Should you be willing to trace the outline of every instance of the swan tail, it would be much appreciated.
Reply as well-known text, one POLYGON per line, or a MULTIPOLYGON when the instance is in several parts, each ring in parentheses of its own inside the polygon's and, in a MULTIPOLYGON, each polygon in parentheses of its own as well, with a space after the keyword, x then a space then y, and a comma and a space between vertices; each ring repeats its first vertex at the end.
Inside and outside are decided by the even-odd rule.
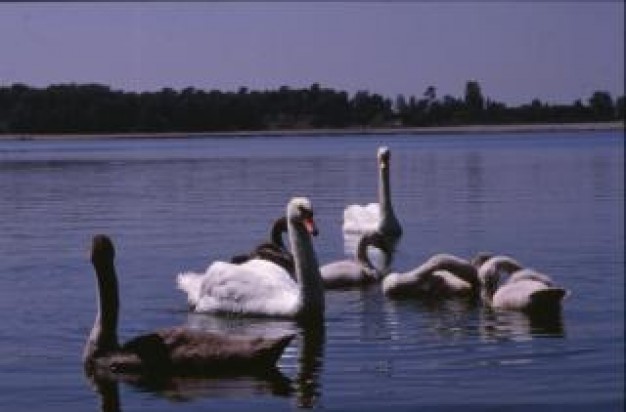
POLYGON ((177 279, 177 285, 178 289, 179 289, 187 294, 188 301, 191 306, 194 307, 198 304, 201 296, 201 290, 202 286, 203 276, 199 274, 191 272, 186 272, 178 274, 177 279))
POLYGON ((560 310, 562 301, 568 294, 567 290, 560 288, 549 288, 545 289, 539 290, 531 294, 530 299, 530 307, 534 311, 556 311, 560 310))

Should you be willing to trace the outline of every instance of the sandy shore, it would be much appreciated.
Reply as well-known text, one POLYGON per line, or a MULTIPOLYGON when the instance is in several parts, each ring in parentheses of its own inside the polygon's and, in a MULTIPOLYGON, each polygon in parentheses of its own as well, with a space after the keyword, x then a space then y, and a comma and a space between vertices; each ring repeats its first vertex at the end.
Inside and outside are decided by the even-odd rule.
POLYGON ((185 132, 152 133, 86 134, 0 134, 0 140, 57 140, 80 139, 117 139, 140 138, 196 138, 229 137, 283 136, 360 135, 364 134, 373 135, 398 135, 469 134, 548 132, 558 132, 571 131, 575 132, 611 130, 624 130, 625 122, 598 122, 594 123, 537 124, 483 125, 450 126, 440 127, 384 128, 317 129, 295 130, 274 130, 221 132, 197 132, 193 133, 185 132))

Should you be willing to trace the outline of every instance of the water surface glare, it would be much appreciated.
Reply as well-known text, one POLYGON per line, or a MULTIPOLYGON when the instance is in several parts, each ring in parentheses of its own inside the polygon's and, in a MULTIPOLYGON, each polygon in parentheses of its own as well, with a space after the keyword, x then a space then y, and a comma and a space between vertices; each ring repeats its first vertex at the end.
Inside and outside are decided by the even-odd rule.
POLYGON ((235 411, 276 411, 310 407, 329 410, 377 410, 390 407, 400 411, 502 410, 575 410, 622 411, 624 404, 624 142, 622 131, 512 134, 415 136, 395 135, 112 140, 0 141, 0 311, 5 314, 0 334, 0 411, 114 410, 118 401, 124 411, 218 410, 235 411), (389 300, 376 285, 367 288, 326 292, 326 325, 319 330, 304 330, 288 320, 227 318, 188 313, 184 295, 175 288, 175 275, 182 270, 204 270, 210 262, 246 251, 268 236, 270 222, 283 213, 287 200, 294 195, 306 195, 312 200, 320 233, 314 242, 321 264, 344 257, 340 218, 345 205, 376 201, 376 149, 387 144, 392 150, 391 178, 394 206, 405 231, 393 265, 402 272, 418 265, 434 253, 445 252, 469 257, 480 251, 504 253, 545 272, 572 291, 560 318, 546 324, 516 313, 497 313, 456 301, 429 304, 414 300, 389 300), (82 374, 81 351, 95 314, 95 280, 87 254, 92 234, 108 233, 116 243, 121 302, 120 339, 165 326, 183 324, 196 328, 255 334, 298 333, 279 363, 281 379, 245 377, 226 379, 181 379, 159 388, 118 384, 93 389, 82 374))

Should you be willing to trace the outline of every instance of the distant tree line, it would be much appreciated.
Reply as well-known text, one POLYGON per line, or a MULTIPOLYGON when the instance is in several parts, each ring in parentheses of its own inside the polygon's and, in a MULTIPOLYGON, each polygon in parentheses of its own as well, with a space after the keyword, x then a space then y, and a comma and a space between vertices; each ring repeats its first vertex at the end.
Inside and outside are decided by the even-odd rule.
POLYGON ((22 84, 0 87, 0 133, 130 133, 153 132, 192 132, 301 129, 321 128, 439 126, 482 124, 595 122, 600 121, 624 120, 624 95, 614 99, 608 92, 596 91, 585 101, 578 100, 570 104, 548 104, 536 99, 530 103, 513 108, 484 97, 479 82, 467 81, 463 98, 448 96, 438 97, 435 87, 428 87, 420 98, 400 95, 394 100, 366 91, 358 91, 353 95, 314 84, 307 88, 296 89, 284 86, 276 90, 252 91, 242 87, 237 92, 207 91, 191 88, 178 91, 168 88, 155 92, 127 92, 96 84, 79 85, 75 84, 53 85, 46 88, 34 88, 22 84))

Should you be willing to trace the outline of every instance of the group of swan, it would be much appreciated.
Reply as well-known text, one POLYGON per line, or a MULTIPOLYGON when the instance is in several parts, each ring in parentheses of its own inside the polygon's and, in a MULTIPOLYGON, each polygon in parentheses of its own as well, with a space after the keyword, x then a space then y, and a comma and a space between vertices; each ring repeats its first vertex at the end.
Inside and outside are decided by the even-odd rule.
POLYGON ((310 236, 317 234, 310 202, 307 198, 294 198, 289 202, 285 218, 277 220, 272 229, 272 242, 260 245, 251 253, 233 258, 230 262, 215 261, 204 273, 185 272, 178 275, 178 287, 186 293, 191 307, 198 312, 275 316, 297 318, 320 318, 324 312, 324 288, 356 286, 381 281, 381 289, 389 297, 411 296, 430 299, 465 297, 480 300, 487 306, 497 309, 532 311, 558 308, 567 291, 554 285, 548 276, 522 266, 510 257, 480 255, 471 261, 448 254, 436 254, 414 269, 403 273, 386 273, 398 242, 402 234, 402 228, 393 210, 389 178, 390 168, 390 150, 386 147, 380 147, 377 154, 378 168, 378 203, 372 203, 365 206, 351 205, 344 210, 343 229, 344 237, 358 235, 355 258, 330 263, 319 267, 310 236), (371 263, 367 253, 370 246, 380 250, 385 258, 382 270, 371 263), (291 253, 282 243, 282 233, 285 229, 288 233, 291 253), (505 283, 499 281, 504 275, 510 275, 505 283))
POLYGON ((218 261, 211 264, 204 273, 185 272, 178 275, 177 282, 180 289, 187 293, 188 301, 193 310, 200 312, 289 317, 299 319, 317 319, 324 314, 324 288, 366 284, 380 280, 382 272, 373 265, 367 255, 367 247, 372 246, 382 250, 385 256, 391 257, 393 248, 402 234, 402 229, 393 211, 390 195, 389 175, 390 153, 389 148, 383 147, 378 150, 379 190, 379 202, 364 207, 355 205, 345 208, 343 229, 345 233, 359 233, 356 260, 346 260, 330 263, 320 268, 310 237, 316 234, 312 206, 307 198, 293 198, 286 207, 286 225, 291 253, 291 259, 283 246, 280 219, 276 221, 272 230, 272 242, 259 246, 251 253, 234 257, 230 262, 218 261), (286 264, 293 265, 293 273, 286 264))
MULTIPOLYGON (((527 311, 557 310, 568 291, 555 285, 548 276, 527 268, 508 256, 491 256, 482 254, 470 261, 448 254, 437 254, 415 269, 402 273, 386 273, 403 230, 392 208, 389 180, 390 153, 388 147, 378 149, 379 181, 379 201, 365 206, 350 205, 344 210, 343 236, 358 236, 356 258, 329 263, 320 268, 311 237, 318 234, 310 199, 295 196, 288 202, 285 215, 273 224, 271 242, 262 244, 249 253, 233 257, 230 262, 218 261, 211 264, 204 273, 184 272, 177 276, 178 287, 187 294, 188 301, 193 310, 198 312, 285 317, 315 324, 323 323, 326 288, 355 286, 381 281, 381 289, 388 297, 407 296, 434 299, 457 297, 474 298, 495 309, 527 311), (385 257, 384 269, 376 268, 370 261, 367 252, 370 246, 379 249, 385 257), (283 244, 282 235, 287 231, 289 250, 283 244), (505 282, 499 282, 504 274, 509 276, 505 282)), ((84 364, 88 374, 97 374, 103 371, 121 373, 198 373, 223 367, 249 369, 272 367, 292 338, 292 334, 277 338, 243 337, 196 331, 180 328, 165 329, 135 338, 123 345, 119 345, 117 336, 118 292, 112 241, 103 234, 93 238, 92 259, 98 282, 99 311, 84 351, 84 364)))
POLYGON ((382 280, 382 291, 389 296, 414 296, 434 299, 454 297, 468 297, 479 300, 486 306, 495 309, 522 311, 529 313, 554 313, 559 311, 562 299, 570 293, 565 289, 556 286, 549 276, 529 268, 525 268, 511 257, 502 255, 495 256, 480 254, 470 261, 453 255, 437 254, 413 270, 405 273, 390 273, 382 280), (505 282, 501 282, 502 276, 509 276, 505 282))

